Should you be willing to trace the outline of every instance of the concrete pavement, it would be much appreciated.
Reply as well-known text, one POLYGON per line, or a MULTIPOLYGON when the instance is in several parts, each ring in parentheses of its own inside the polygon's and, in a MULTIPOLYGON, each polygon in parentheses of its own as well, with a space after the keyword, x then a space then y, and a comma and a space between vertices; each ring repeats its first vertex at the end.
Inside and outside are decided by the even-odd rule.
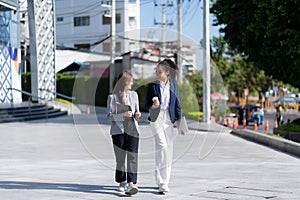
MULTIPOLYGON (((104 199, 128 199, 129 197, 116 191, 117 185, 114 181, 114 158, 111 141, 109 134, 109 123, 105 117, 103 108, 89 115, 79 114, 52 119, 18 123, 0 124, 1 131, 0 138, 0 200, 37 200, 104 199)), ((148 124, 142 118, 140 123, 141 127, 138 184, 140 189, 139 193, 130 198, 137 199, 246 199, 299 199, 300 193, 300 159, 275 150, 243 139, 230 134, 228 129, 216 126, 212 127, 204 127, 200 124, 194 123, 190 133, 185 136, 177 136, 174 146, 174 161, 172 169, 170 188, 170 193, 161 196, 157 192, 154 176, 154 142, 148 124)))

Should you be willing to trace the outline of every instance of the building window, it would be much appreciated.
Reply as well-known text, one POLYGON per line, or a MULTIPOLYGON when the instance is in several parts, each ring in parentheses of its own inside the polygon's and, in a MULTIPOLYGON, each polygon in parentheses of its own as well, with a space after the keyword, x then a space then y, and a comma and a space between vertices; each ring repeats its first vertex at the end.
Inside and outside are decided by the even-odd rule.
POLYGON ((63 22, 64 18, 62 17, 57 17, 57 22, 63 22))
POLYGON ((74 17, 74 24, 75 28, 77 26, 89 26, 90 24, 90 16, 82 16, 78 17, 74 17))
POLYGON ((110 43, 103 43, 103 52, 110 52, 111 50, 110 43))
POLYGON ((136 0, 129 0, 129 3, 136 3, 136 0))
MULTIPOLYGON (((104 15, 102 15, 102 24, 111 24, 111 17, 108 17, 104 15)), ((121 16, 118 12, 116 15, 116 24, 120 24, 121 22, 121 16)))
POLYGON ((136 49, 135 44, 134 42, 130 42, 129 45, 129 47, 130 51, 134 51, 136 49))
POLYGON ((136 23, 136 21, 135 17, 129 17, 129 26, 131 27, 135 27, 136 23))
POLYGON ((115 51, 117 52, 121 52, 121 42, 116 42, 115 51))
MULTIPOLYGON (((103 43, 103 52, 111 52, 111 47, 110 43, 103 43)), ((121 52, 121 42, 116 42, 115 49, 116 52, 121 52)))
POLYGON ((74 47, 80 49, 85 49, 90 50, 90 44, 74 44, 74 47))

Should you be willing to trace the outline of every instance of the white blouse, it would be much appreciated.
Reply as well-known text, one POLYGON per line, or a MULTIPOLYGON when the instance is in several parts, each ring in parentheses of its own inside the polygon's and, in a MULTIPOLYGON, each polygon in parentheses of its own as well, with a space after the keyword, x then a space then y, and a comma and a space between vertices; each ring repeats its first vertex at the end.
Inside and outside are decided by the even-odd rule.
POLYGON ((166 110, 169 108, 170 96, 170 84, 169 80, 166 84, 164 82, 160 81, 160 85, 161 99, 161 109, 166 110))

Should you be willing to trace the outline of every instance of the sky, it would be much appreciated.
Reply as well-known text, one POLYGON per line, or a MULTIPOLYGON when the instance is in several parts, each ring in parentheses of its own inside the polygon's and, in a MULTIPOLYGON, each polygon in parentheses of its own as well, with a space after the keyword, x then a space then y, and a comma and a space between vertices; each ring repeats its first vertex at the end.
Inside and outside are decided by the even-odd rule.
MULTIPOLYGON (((182 28, 183 36, 191 39, 198 43, 203 37, 203 0, 182 0, 182 28)), ((162 22, 162 10, 161 6, 154 6, 155 1, 151 0, 140 0, 140 9, 141 19, 140 24, 141 28, 152 27, 161 28, 161 25, 154 25, 154 18, 158 22, 162 22)), ((167 16, 166 20, 169 22, 172 21, 174 25, 172 26, 167 26, 167 29, 171 29, 177 31, 177 0, 169 0, 169 2, 172 2, 175 6, 166 8, 166 12, 167 16)), ((213 35, 217 37, 220 35, 218 29, 220 28, 210 25, 210 39, 213 35)), ((158 0, 157 3, 163 3, 167 2, 167 0, 158 0)), ((211 25, 213 19, 213 15, 210 16, 211 25)))

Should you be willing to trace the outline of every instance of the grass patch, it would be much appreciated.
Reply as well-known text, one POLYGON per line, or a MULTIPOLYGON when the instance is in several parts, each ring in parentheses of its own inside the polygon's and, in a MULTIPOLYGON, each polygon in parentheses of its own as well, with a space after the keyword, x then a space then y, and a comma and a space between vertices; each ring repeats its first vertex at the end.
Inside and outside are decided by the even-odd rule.
POLYGON ((269 134, 270 136, 282 139, 287 139, 278 134, 269 134))
POLYGON ((54 100, 56 100, 56 101, 64 103, 69 105, 73 105, 73 103, 67 100, 59 98, 55 98, 54 100))
POLYGON ((284 124, 279 126, 278 129, 280 130, 292 132, 300 132, 300 125, 297 124, 292 122, 293 123, 288 124, 284 124))

